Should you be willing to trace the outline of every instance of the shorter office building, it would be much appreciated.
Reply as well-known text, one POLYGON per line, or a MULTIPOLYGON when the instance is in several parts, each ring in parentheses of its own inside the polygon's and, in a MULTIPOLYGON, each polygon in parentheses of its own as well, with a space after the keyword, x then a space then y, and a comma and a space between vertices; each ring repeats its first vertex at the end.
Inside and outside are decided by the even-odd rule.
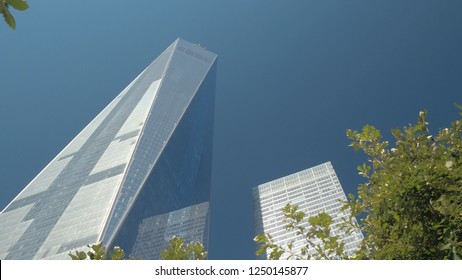
MULTIPOLYGON (((347 234, 338 228, 344 219, 348 219, 349 211, 340 211, 343 205, 342 201, 346 201, 346 197, 341 185, 331 163, 328 162, 263 184, 253 188, 255 234, 270 234, 275 244, 284 246, 293 241, 293 252, 300 252, 301 247, 306 246, 306 242, 301 235, 296 235, 295 231, 289 231, 284 228, 285 224, 282 209, 288 203, 299 206, 299 210, 305 212, 307 215, 302 225, 309 228, 308 217, 316 215, 321 212, 327 212, 333 219, 333 224, 331 230, 331 234, 336 235, 340 235, 345 244, 345 251, 350 255, 354 254, 363 237, 361 231, 357 230, 350 234, 347 234)), ((311 255, 316 251, 310 246, 308 253, 311 255)), ((288 254, 283 254, 281 259, 288 257, 288 254)), ((318 240, 311 240, 317 244, 318 240)))

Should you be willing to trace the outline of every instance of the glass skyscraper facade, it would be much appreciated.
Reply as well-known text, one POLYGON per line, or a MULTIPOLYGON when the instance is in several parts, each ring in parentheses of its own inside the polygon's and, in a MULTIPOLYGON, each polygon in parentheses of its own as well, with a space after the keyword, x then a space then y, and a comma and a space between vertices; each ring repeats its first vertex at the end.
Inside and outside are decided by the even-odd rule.
MULTIPOLYGON (((299 210, 306 213, 307 217, 316 215, 321 212, 327 212, 333 219, 333 224, 331 229, 331 233, 340 235, 345 244, 345 249, 348 254, 353 254, 356 250, 357 246, 363 238, 362 233, 358 230, 348 235, 338 228, 343 218, 348 219, 348 213, 340 210, 342 206, 342 201, 346 201, 346 197, 336 174, 331 163, 329 162, 259 185, 253 189, 255 234, 270 234, 276 244, 284 246, 293 241, 293 251, 298 252, 307 243, 301 237, 296 235, 295 231, 287 231, 284 227, 285 224, 283 220, 284 216, 282 210, 287 203, 299 206, 299 210)), ((303 225, 308 228, 310 227, 305 217, 303 225)), ((314 249, 310 248, 308 254, 313 255, 314 249)), ((281 259, 288 257, 288 254, 283 254, 281 259)))
POLYGON ((158 259, 168 240, 174 235, 182 236, 187 241, 200 241, 207 247, 208 235, 214 105, 216 73, 216 55, 201 46, 177 39, 131 83, 40 172, 0 214, 0 259, 69 259, 68 252, 72 250, 87 250, 86 245, 102 241, 105 246, 117 245, 133 256, 145 259, 158 259))

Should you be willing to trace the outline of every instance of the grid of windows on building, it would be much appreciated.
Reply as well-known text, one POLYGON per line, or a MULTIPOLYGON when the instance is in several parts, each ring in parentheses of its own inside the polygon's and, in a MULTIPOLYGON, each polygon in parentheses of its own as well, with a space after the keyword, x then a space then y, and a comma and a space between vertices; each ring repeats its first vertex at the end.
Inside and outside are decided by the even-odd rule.
MULTIPOLYGON (((263 184, 253 188, 255 234, 270 234, 277 245, 284 246, 293 241, 293 252, 299 252, 306 243, 302 236, 296 235, 295 231, 288 231, 284 228, 285 222, 283 221, 284 215, 282 211, 283 207, 288 203, 299 206, 299 210, 306 213, 307 217, 316 215, 322 212, 328 213, 333 219, 331 230, 332 235, 340 235, 345 244, 345 250, 350 255, 354 254, 363 237, 362 233, 358 230, 348 235, 343 232, 339 227, 345 217, 347 220, 349 216, 349 211, 340 211, 343 205, 341 201, 346 201, 346 197, 341 185, 331 163, 328 162, 263 184)), ((310 226, 305 218, 301 225, 309 228, 310 226)), ((312 255, 314 252, 314 248, 310 247, 308 254, 312 255)), ((286 258, 289 254, 285 254, 280 258, 286 258)), ((312 240, 314 242, 320 242, 317 240, 312 240)))

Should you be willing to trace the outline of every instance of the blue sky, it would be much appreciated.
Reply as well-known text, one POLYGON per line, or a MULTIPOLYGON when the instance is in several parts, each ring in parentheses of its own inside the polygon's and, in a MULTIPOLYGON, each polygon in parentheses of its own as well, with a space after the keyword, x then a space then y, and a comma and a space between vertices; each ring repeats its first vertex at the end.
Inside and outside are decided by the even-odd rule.
POLYGON ((178 37, 204 45, 219 56, 216 101, 210 254, 210 259, 252 259, 254 254, 251 188, 259 184, 328 161, 332 162, 346 192, 354 192, 361 180, 355 168, 365 159, 349 147, 345 132, 346 128, 359 129, 366 124, 373 124, 390 139, 390 129, 414 123, 420 109, 427 108, 431 128, 435 130, 447 126, 459 116, 453 102, 462 103, 462 1, 433 1, 419 0, 397 1, 335 0, 315 1, 301 0, 283 1, 247 0, 225 1, 206 0, 198 1, 178 0, 152 1, 72 1, 29 1, 30 9, 24 12, 13 11, 17 21, 15 32, 0 23, 0 132, 0 209, 4 207, 76 134, 155 58, 178 37))

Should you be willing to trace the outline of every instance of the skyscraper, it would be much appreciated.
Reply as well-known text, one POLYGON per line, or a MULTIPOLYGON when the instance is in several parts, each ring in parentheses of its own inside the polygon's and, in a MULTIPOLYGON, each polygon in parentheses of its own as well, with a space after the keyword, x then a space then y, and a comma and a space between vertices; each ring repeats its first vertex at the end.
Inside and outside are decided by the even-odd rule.
MULTIPOLYGON (((341 231, 338 226, 342 222, 342 218, 347 218, 348 214, 339 210, 342 206, 341 201, 346 201, 346 197, 335 172, 330 162, 322 164, 260 185, 253 189, 254 213, 255 230, 256 234, 270 234, 274 240, 275 244, 284 246, 293 240, 293 252, 299 252, 302 247, 306 245, 305 241, 299 236, 292 232, 287 231, 284 227, 282 208, 288 203, 299 206, 299 210, 304 212, 309 216, 314 216, 321 212, 327 212, 333 219, 333 225, 331 229, 332 234, 340 234, 345 244, 345 249, 349 254, 353 254, 363 237, 362 233, 358 230, 349 235, 341 231)), ((308 252, 310 255, 314 253, 314 249, 312 247, 308 252)), ((305 218, 304 227, 310 228, 305 218)), ((281 258, 289 256, 285 254, 281 258)))
POLYGON ((131 83, 40 172, 0 214, 0 259, 68 259, 69 250, 87 250, 86 245, 102 241, 105 246, 118 245, 131 255, 145 259, 156 259, 172 235, 181 235, 187 240, 201 241, 207 247, 211 174, 213 123, 216 70, 216 55, 198 45, 177 39, 131 83))

